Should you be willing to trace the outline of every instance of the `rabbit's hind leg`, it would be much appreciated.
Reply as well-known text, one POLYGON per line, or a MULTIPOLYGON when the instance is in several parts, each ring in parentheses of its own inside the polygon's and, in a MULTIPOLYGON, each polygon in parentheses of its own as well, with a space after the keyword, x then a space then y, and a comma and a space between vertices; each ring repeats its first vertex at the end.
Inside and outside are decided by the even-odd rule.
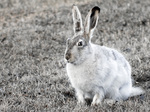
POLYGON ((119 101, 121 98, 121 96, 118 88, 111 88, 109 92, 110 92, 109 95, 109 97, 107 97, 115 101, 119 101))

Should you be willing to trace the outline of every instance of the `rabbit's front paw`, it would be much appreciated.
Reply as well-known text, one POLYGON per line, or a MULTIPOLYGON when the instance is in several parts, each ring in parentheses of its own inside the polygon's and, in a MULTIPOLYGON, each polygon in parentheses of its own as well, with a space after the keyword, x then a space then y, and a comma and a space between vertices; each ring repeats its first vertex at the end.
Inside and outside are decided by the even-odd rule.
POLYGON ((97 105, 101 105, 101 99, 99 94, 96 94, 94 97, 91 105, 93 106, 97 105))
POLYGON ((80 104, 84 104, 85 102, 83 95, 79 94, 81 95, 78 94, 78 103, 80 104))

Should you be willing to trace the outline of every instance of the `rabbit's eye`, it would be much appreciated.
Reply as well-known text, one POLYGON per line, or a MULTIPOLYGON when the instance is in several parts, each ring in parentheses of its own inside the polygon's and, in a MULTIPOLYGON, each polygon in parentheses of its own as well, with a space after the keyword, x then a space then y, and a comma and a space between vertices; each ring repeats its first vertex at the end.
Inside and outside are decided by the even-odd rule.
POLYGON ((83 42, 81 40, 79 43, 78 41, 78 46, 83 46, 83 42))

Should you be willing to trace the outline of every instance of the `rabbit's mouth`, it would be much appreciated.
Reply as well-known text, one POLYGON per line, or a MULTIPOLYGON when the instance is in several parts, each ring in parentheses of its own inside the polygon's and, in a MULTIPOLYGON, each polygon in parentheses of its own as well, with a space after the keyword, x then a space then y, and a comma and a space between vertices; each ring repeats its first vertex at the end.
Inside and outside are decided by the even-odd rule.
POLYGON ((65 58, 64 58, 66 63, 68 63, 69 65, 69 63, 74 65, 78 65, 84 62, 86 58, 85 56, 83 59, 83 56, 78 56, 80 55, 76 56, 72 55, 69 57, 68 58, 65 54, 65 58), (81 57, 82 57, 82 58, 81 59, 81 57))
POLYGON ((67 63, 70 64, 75 65, 79 65, 85 61, 82 60, 67 60, 67 63))
POLYGON ((69 60, 65 59, 65 63, 70 64, 77 65, 78 63, 78 62, 72 59, 67 59, 69 60))
POLYGON ((74 57, 71 55, 67 56, 69 55, 65 55, 65 62, 68 63, 72 64, 76 64, 76 60, 75 57, 74 57))
POLYGON ((74 61, 75 62, 69 62, 68 64, 76 65, 80 65, 78 63, 74 61))
POLYGON ((75 61, 67 60, 67 63, 74 64, 75 66, 76 62, 75 61))
POLYGON ((66 60, 68 59, 64 59, 66 63, 74 64, 76 62, 70 59, 66 60))

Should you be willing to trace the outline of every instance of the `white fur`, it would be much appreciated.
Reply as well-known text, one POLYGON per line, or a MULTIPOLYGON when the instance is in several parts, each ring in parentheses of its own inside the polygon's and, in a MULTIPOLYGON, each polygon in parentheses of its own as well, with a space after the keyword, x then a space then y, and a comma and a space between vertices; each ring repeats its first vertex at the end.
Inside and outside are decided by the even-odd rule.
MULTIPOLYGON (((139 88, 132 87, 131 74, 131 69, 130 65, 126 59, 125 60, 124 56, 117 51, 113 49, 102 46, 100 46, 93 44, 89 41, 89 47, 82 51, 86 54, 82 54, 79 58, 78 56, 79 59, 74 59, 83 62, 77 64, 67 63, 66 68, 68 76, 72 85, 75 89, 78 100, 78 102, 83 103, 85 102, 85 98, 88 98, 93 99, 92 104, 93 105, 101 103, 102 100, 106 97, 115 100, 124 100, 131 96, 138 95, 143 93, 143 90, 139 88), (88 50, 91 52, 86 52, 84 51, 88 50), (83 61, 80 60, 85 60, 83 61)), ((72 50, 72 55, 77 55, 78 51, 75 45, 72 50)))
POLYGON ((139 90, 137 91, 132 87, 131 76, 131 68, 129 64, 126 60, 120 53, 115 50, 106 47, 102 47, 92 44, 92 54, 88 56, 89 58, 81 64, 79 65, 75 65, 68 63, 67 66, 67 73, 71 82, 72 86, 75 88, 79 102, 84 102, 84 99, 86 96, 90 98, 94 98, 93 104, 97 104, 100 103, 103 98, 106 97, 116 100, 126 99, 131 95, 137 95, 142 93, 143 92, 140 88, 136 88, 139 90), (116 57, 115 57, 111 54, 112 50, 115 53, 116 57), (99 98, 95 98, 95 96, 96 95, 99 98), (114 59, 117 58, 116 60, 114 59))

